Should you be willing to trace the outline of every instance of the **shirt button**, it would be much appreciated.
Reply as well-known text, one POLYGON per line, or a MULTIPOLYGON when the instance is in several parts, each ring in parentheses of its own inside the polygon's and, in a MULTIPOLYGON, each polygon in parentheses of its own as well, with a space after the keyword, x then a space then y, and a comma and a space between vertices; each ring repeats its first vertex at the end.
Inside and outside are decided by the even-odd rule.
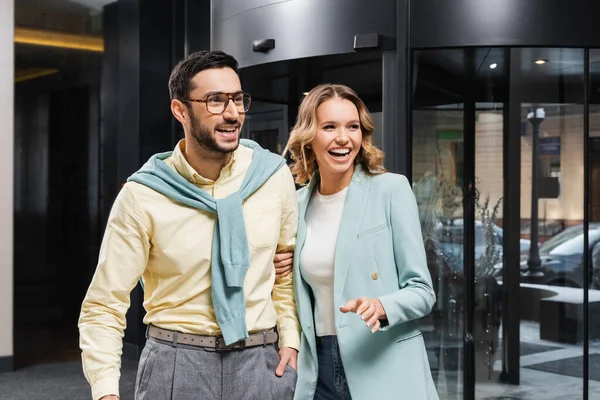
POLYGON ((373 272, 371 276, 373 280, 377 280, 379 276, 379 275, 376 271, 374 272, 373 272))

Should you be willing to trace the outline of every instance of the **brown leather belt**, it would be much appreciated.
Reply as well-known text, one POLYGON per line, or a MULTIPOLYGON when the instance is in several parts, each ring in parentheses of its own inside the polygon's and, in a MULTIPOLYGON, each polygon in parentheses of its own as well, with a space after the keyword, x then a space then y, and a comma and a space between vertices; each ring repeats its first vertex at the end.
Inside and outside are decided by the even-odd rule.
POLYGON ((218 351, 239 350, 249 347, 260 346, 264 346, 275 343, 278 339, 278 334, 273 330, 252 334, 248 338, 227 346, 224 342, 222 336, 205 336, 193 334, 187 334, 165 329, 150 325, 147 331, 148 336, 158 340, 169 342, 173 345, 182 344, 194 346, 214 349, 218 351))

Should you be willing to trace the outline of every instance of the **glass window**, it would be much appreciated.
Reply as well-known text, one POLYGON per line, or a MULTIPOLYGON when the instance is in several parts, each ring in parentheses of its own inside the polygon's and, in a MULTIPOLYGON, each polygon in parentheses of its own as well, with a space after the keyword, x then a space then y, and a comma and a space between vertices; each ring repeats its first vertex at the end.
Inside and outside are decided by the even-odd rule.
POLYGON ((462 187, 463 165, 463 100, 460 94, 436 85, 426 73, 436 59, 428 52, 418 52, 414 57, 420 61, 415 84, 413 118, 412 179, 419 210, 428 264, 433 280, 437 298, 433 313, 421 322, 434 379, 440 398, 455 398, 463 393, 461 376, 463 369, 464 280, 463 273, 463 244, 464 228, 462 218, 463 191, 462 187))
MULTIPOLYGON (((581 365, 583 322, 581 310, 568 317, 565 310, 580 306, 582 301, 569 302, 582 296, 584 246, 582 228, 584 210, 583 149, 584 52, 580 49, 543 48, 470 48, 418 51, 414 53, 416 80, 413 104, 413 180, 418 199, 430 267, 437 280, 438 302, 427 346, 438 356, 431 360, 441 398, 454 398, 473 389, 461 387, 460 374, 469 372, 471 362, 456 354, 464 348, 461 335, 466 314, 471 313, 473 321, 475 393, 475 398, 527 398, 534 390, 546 399, 581 397, 583 389, 581 365), (472 172, 475 176, 474 215, 474 282, 465 280, 465 213, 462 194, 472 172), (504 230, 506 184, 520 187, 518 207, 510 212, 520 217, 521 228, 514 232, 504 230), (465 171, 465 151, 469 148, 475 148, 474 171, 465 171), (519 173, 507 178, 505 160, 520 164, 519 173), (561 301, 545 302, 541 292, 565 296, 561 301), (513 255, 519 251, 521 262, 505 264, 505 253, 513 255), (474 291, 473 308, 467 309, 465 293, 474 291), (507 156, 504 149, 517 146, 521 151, 507 156), (517 287, 518 293, 502 290, 503 286, 517 287), (519 385, 505 385, 507 381, 519 381, 519 385), (455 362, 446 366, 449 357, 455 362)), ((600 240, 600 231, 591 230, 590 242, 600 240)))

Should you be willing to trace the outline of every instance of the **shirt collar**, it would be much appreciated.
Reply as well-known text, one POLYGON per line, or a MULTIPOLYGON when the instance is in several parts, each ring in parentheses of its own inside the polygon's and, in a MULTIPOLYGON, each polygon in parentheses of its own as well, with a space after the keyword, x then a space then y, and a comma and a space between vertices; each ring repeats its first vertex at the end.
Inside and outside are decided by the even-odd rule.
MULTIPOLYGON (((185 157, 185 139, 181 139, 177 144, 171 156, 171 161, 177 172, 190 182, 199 185, 211 185, 216 182, 211 179, 209 179, 202 176, 189 164, 185 157)), ((233 152, 227 165, 223 168, 219 179, 224 179, 231 176, 235 165, 236 157, 238 150, 233 152)))

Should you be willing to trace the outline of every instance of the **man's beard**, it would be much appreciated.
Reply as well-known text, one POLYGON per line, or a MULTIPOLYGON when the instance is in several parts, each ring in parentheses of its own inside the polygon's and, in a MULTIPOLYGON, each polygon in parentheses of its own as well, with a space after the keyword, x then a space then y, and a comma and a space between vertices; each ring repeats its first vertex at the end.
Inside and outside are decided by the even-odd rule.
MULTIPOLYGON (((190 123, 191 134, 199 146, 208 151, 214 153, 226 154, 235 151, 239 145, 240 137, 239 132, 238 135, 237 142, 234 147, 224 147, 218 143, 211 129, 201 123, 194 114, 191 114, 191 125, 190 123)), ((237 129, 240 130, 241 126, 237 129)), ((237 122, 238 126, 239 122, 237 122)))

